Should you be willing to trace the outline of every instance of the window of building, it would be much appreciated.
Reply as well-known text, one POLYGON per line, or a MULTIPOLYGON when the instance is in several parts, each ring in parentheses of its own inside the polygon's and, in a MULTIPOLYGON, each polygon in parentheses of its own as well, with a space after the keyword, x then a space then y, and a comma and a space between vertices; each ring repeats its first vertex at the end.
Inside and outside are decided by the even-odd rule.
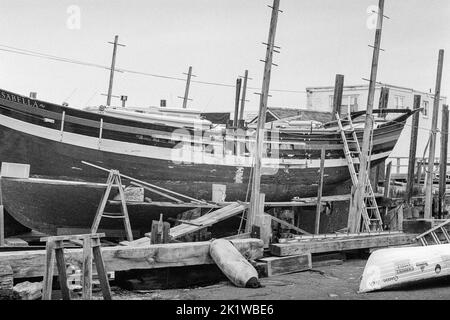
MULTIPOLYGON (((343 115, 347 114, 350 108, 350 112, 353 112, 358 111, 358 103, 359 95, 343 95, 342 100, 341 111, 341 115, 343 115)), ((334 99, 334 95, 330 95, 329 98, 330 104, 330 108, 332 111, 334 99)))
POLYGON ((422 111, 421 111, 424 117, 428 117, 429 109, 429 101, 422 101, 422 109, 423 107, 422 111))
POLYGON ((398 109, 403 109, 404 107, 404 96, 395 96, 395 107, 398 109))

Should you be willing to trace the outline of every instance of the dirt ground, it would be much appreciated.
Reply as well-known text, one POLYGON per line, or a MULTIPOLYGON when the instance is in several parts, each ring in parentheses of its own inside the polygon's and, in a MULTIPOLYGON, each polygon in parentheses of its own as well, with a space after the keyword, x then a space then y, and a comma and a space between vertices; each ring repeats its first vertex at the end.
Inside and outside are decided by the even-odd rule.
POLYGON ((357 293, 361 276, 367 260, 356 259, 346 261, 340 265, 320 267, 307 271, 261 279, 262 288, 256 289, 237 288, 229 282, 225 281, 210 286, 188 289, 155 290, 143 291, 128 291, 113 287, 113 299, 120 300, 237 300, 406 300, 410 299, 431 300, 450 300, 450 277, 426 282, 419 285, 411 285, 399 289, 362 294, 357 293))

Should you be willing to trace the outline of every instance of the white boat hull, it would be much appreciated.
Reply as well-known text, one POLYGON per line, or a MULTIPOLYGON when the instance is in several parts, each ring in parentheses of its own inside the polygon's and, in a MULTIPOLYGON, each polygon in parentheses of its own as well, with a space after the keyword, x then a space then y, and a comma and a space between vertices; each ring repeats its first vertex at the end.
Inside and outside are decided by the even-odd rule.
POLYGON ((359 290, 360 293, 368 292, 395 287, 406 284, 429 279, 433 279, 443 277, 450 275, 450 244, 414 247, 381 249, 372 253, 368 260, 364 271, 362 277, 359 290))

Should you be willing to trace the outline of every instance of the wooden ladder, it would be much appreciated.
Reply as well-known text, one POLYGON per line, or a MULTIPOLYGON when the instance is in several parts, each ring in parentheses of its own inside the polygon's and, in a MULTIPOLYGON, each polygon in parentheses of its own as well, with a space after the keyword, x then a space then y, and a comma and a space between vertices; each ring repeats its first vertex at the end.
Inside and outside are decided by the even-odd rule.
POLYGON ((423 246, 442 244, 450 244, 450 238, 449 231, 445 228, 449 226, 450 226, 450 219, 438 225, 423 233, 416 237, 416 240, 419 240, 423 246), (427 235, 428 237, 428 242, 427 239, 427 235))
MULTIPOLYGON (((344 151, 353 185, 356 188, 358 184, 358 175, 356 166, 359 164, 355 164, 355 160, 360 163, 361 155, 361 151, 358 139, 350 115, 348 115, 348 118, 350 129, 344 129, 343 125, 338 113, 337 112, 336 117, 344 146, 344 151), (351 133, 351 140, 347 139, 347 133, 351 133)), ((362 230, 364 232, 379 231, 383 231, 383 224, 380 212, 378 207, 373 189, 371 184, 369 175, 368 174, 365 182, 363 207, 361 216, 363 217, 362 230)), ((370 156, 368 159, 368 170, 370 167, 370 156)))
POLYGON ((100 224, 102 217, 106 218, 117 219, 123 219, 126 233, 127 241, 133 241, 133 237, 129 218, 123 186, 121 180, 120 174, 118 170, 110 170, 109 175, 107 181, 107 186, 105 190, 96 213, 91 229, 91 233, 96 233, 100 224), (121 204, 121 213, 116 213, 104 212, 113 186, 117 187, 119 191, 120 198, 121 204))

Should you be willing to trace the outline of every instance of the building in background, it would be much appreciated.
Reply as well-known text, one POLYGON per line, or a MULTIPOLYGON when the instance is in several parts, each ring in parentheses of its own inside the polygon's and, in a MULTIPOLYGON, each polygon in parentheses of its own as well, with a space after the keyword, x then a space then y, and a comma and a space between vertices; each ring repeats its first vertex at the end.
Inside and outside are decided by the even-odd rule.
MULTIPOLYGON (((379 106, 382 87, 389 88, 389 94, 387 104, 387 109, 412 109, 415 95, 421 95, 421 109, 419 123, 418 145, 416 157, 422 158, 430 135, 434 98, 434 94, 416 90, 415 89, 385 84, 381 85, 377 83, 375 92, 374 109, 378 109, 379 106)), ((341 110, 341 115, 346 115, 349 109, 350 112, 366 110, 369 85, 358 85, 354 86, 344 86, 341 110)), ((330 86, 326 87, 310 87, 306 88, 307 94, 307 110, 325 112, 332 112, 333 104, 334 87, 330 86)), ((401 158, 400 163, 400 173, 406 172, 408 160, 410 143, 412 118, 410 117, 398 142, 391 154, 391 158, 394 162, 393 164, 396 171, 397 158, 401 158)), ((441 97, 439 109, 438 130, 440 130, 442 114, 442 107, 446 102, 446 97, 441 97)), ((439 158, 440 150, 440 134, 438 134, 436 149, 436 157, 439 158)), ((428 158, 428 150, 424 156, 428 158)))

